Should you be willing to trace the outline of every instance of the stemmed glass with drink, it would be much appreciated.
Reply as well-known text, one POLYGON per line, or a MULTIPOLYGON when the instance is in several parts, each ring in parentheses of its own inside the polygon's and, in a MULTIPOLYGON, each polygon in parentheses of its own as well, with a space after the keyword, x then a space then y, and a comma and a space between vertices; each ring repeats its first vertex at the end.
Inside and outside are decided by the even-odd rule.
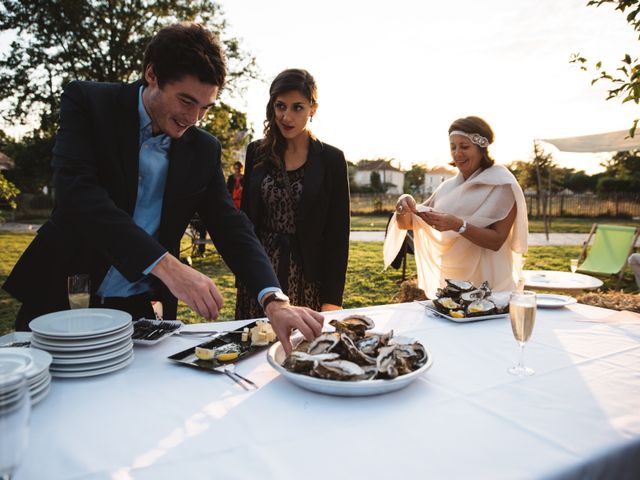
POLYGON ((570 259, 570 269, 572 273, 575 273, 578 267, 578 260, 580 259, 570 259))
POLYGON ((88 308, 90 303, 90 279, 88 274, 76 274, 68 277, 68 292, 69 304, 71 309, 88 308))
POLYGON ((509 310, 513 335, 520 346, 520 350, 518 364, 509 368, 508 372, 513 375, 522 376, 526 376, 533 375, 535 372, 532 368, 524 366, 523 359, 524 345, 530 338, 535 323, 536 311, 536 296, 535 292, 525 290, 512 292, 510 297, 509 310))

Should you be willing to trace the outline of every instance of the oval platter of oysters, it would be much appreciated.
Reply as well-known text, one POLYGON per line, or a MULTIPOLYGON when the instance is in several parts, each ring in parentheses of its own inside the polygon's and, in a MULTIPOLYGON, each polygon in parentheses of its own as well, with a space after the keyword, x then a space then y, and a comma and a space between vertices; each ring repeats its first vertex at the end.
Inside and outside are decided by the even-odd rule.
POLYGON ((489 285, 485 280, 480 287, 473 286, 472 282, 446 279, 446 286, 437 290, 435 299, 418 302, 439 316, 455 322, 463 323, 504 317, 508 315, 510 292, 492 292, 489 285))
POLYGON ((332 320, 328 323, 334 327, 335 331, 323 333, 312 342, 308 342, 299 335, 293 336, 294 351, 287 357, 280 342, 275 343, 268 351, 267 358, 272 367, 294 384, 305 389, 324 394, 343 396, 366 396, 386 393, 404 388, 432 366, 432 354, 418 341, 408 337, 394 336, 393 331, 382 333, 374 331, 375 325, 371 318, 361 315, 351 315, 338 320, 332 320))

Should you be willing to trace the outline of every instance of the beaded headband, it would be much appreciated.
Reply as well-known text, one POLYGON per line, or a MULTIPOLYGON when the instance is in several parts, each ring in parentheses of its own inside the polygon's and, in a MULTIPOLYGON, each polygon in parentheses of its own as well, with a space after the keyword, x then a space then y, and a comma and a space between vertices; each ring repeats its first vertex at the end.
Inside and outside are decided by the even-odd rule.
POLYGON ((455 130, 450 133, 450 136, 455 135, 459 135, 467 137, 473 143, 483 148, 488 147, 489 143, 487 138, 477 133, 471 133, 471 134, 461 131, 455 130))

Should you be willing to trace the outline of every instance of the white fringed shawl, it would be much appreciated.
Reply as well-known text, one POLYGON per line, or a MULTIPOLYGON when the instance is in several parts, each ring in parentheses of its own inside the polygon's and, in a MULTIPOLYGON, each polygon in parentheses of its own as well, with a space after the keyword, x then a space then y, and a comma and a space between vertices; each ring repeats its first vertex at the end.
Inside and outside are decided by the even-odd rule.
MULTIPOLYGON (((459 172, 454 178, 443 183, 425 203, 439 212, 452 214, 477 227, 486 227, 506 217, 515 203, 517 208, 517 215, 507 240, 498 251, 482 248, 452 231, 440 232, 432 228, 417 215, 411 214, 413 224, 415 255, 418 277, 418 286, 425 291, 427 297, 434 298, 436 289, 445 285, 445 279, 468 280, 478 287, 486 279, 494 291, 514 290, 522 280, 522 254, 526 253, 528 242, 528 229, 527 210, 524 195, 516 179, 507 168, 501 165, 495 165, 465 180, 459 172)), ((385 268, 389 266, 402 246, 407 231, 399 229, 395 213, 390 222, 384 245, 384 258, 385 268)))

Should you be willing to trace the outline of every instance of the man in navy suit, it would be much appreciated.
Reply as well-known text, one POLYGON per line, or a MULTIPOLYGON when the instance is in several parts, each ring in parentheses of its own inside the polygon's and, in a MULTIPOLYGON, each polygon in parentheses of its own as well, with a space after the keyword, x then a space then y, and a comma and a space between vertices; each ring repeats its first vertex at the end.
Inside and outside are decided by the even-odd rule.
POLYGON ((16 329, 26 329, 30 320, 39 315, 68 308, 67 276, 77 273, 89 273, 91 278, 91 306, 120 309, 130 312, 134 318, 152 318, 151 300, 162 299, 166 318, 175 318, 178 298, 206 319, 215 319, 224 301, 212 279, 178 261, 180 240, 190 219, 197 211, 222 257, 231 269, 257 296, 286 350, 290 350, 289 333, 296 327, 310 340, 320 333, 323 317, 310 309, 291 306, 281 291, 272 267, 245 214, 235 208, 227 189, 221 165, 221 146, 216 138, 194 126, 214 103, 225 79, 226 69, 223 52, 216 37, 198 24, 180 23, 164 28, 152 39, 145 53, 142 80, 131 84, 113 84, 75 81, 67 85, 61 99, 60 124, 53 153, 55 205, 51 215, 17 263, 3 288, 23 303, 16 321, 16 329))

